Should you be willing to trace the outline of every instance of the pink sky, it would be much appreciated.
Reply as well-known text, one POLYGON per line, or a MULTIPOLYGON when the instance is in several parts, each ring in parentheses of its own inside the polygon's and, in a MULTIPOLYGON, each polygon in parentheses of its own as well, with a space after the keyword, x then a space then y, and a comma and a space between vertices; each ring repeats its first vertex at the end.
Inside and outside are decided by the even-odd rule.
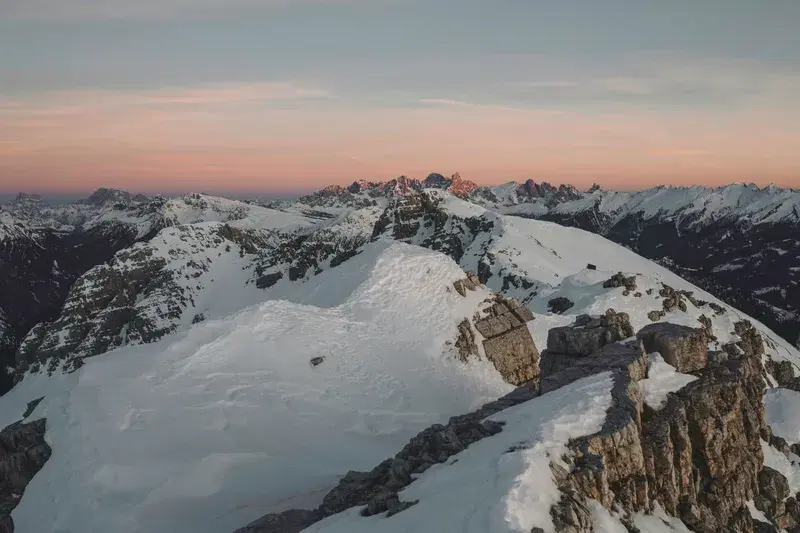
POLYGON ((770 107, 750 107, 734 111, 670 112, 633 109, 611 113, 512 108, 447 100, 429 100, 402 107, 303 104, 309 99, 325 98, 326 91, 280 83, 264 83, 136 92, 80 91, 41 93, 24 99, 0 98, 0 191, 80 193, 104 186, 147 192, 183 192, 194 190, 229 192, 297 192, 360 179, 388 179, 402 174, 422 178, 430 172, 454 173, 482 184, 528 179, 588 187, 595 181, 608 188, 635 189, 664 183, 675 185, 717 185, 738 181, 800 187, 800 129, 782 113, 770 107))

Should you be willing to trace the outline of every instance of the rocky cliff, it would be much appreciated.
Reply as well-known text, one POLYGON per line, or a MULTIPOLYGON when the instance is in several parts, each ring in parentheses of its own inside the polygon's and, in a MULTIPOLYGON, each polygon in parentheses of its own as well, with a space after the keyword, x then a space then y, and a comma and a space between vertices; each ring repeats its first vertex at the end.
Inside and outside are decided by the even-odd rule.
MULTIPOLYGON (((419 503, 403 497, 402 491, 434 464, 453 465, 451 458, 478 441, 502 432, 504 426, 486 417, 553 392, 592 375, 610 372, 613 378, 612 402, 600 431, 569 441, 566 455, 551 462, 552 475, 562 496, 549 510, 556 533, 587 533, 596 530, 597 504, 613 513, 629 531, 638 531, 633 519, 657 512, 676 518, 688 529, 701 533, 726 531, 745 533, 800 529, 800 509, 784 475, 765 465, 761 444, 776 441, 765 421, 762 401, 767 373, 762 364, 763 339, 747 324, 736 325, 741 334, 734 357, 709 360, 704 330, 665 323, 651 324, 633 336, 627 316, 610 311, 600 317, 579 318, 574 325, 551 329, 543 358, 552 360, 539 377, 539 356, 528 360, 528 375, 534 376, 512 393, 469 414, 452 418, 447 425, 432 426, 410 441, 401 452, 369 472, 349 472, 316 510, 290 510, 266 516, 236 533, 296 533, 331 515, 359 506, 363 517, 383 514, 385 521, 419 503), (654 377, 652 363, 662 355, 687 377, 687 384, 669 391, 658 403, 647 396, 646 383, 654 377), (752 507, 764 514, 754 519, 752 507)), ((471 289, 472 277, 457 284, 458 291, 471 289)), ((472 344, 462 344, 470 355, 472 344)), ((533 533, 546 531, 534 526, 533 533)))

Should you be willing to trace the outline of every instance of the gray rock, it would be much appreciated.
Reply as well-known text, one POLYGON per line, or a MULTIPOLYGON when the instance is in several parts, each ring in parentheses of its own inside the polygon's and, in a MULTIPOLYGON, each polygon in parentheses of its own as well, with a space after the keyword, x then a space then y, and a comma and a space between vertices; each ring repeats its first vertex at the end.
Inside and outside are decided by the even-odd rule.
POLYGON ((0 524, 13 532, 13 521, 9 519, 11 511, 15 508, 29 483, 44 465, 51 455, 51 450, 44 437, 46 428, 46 422, 44 418, 25 424, 18 422, 7 427, 0 432, 0 524))
POLYGON ((548 305, 548 310, 555 314, 562 314, 574 306, 574 302, 569 299, 565 297, 557 297, 549 300, 548 305))
POLYGON ((547 351, 553 354, 564 354, 572 356, 587 356, 598 351, 604 346, 624 339, 633 336, 633 331, 627 313, 617 313, 610 308, 606 313, 597 319, 584 315, 578 316, 574 325, 554 328, 548 332, 547 351))

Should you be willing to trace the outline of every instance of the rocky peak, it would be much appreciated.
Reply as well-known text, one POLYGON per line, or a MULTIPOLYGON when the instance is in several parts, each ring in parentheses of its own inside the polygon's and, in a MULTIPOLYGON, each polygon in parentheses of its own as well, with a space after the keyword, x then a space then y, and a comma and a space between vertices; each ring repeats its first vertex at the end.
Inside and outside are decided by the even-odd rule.
POLYGON ((451 178, 451 182, 448 190, 457 197, 464 198, 468 197, 470 193, 477 188, 477 184, 471 181, 463 179, 457 171, 451 178))
POLYGON ((99 188, 83 201, 87 204, 100 207, 101 206, 117 204, 128 204, 134 202, 134 196, 125 191, 109 188, 99 188))
POLYGON ((38 203, 42 202, 42 198, 39 194, 31 193, 19 192, 13 201, 15 203, 21 204, 26 203, 38 203))

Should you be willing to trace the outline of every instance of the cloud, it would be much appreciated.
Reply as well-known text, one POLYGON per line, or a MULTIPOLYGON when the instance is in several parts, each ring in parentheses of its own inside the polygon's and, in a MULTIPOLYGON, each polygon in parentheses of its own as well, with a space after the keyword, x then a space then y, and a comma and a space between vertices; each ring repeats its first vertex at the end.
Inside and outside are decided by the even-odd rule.
POLYGON ((649 58, 645 55, 638 57, 636 61, 600 67, 589 73, 579 72, 558 78, 541 77, 522 81, 499 82, 494 85, 495 94, 510 101, 537 103, 541 105, 600 106, 698 108, 713 109, 760 105, 771 102, 774 106, 783 105, 795 109, 799 106, 795 95, 800 94, 800 72, 783 66, 762 62, 729 60, 716 58, 696 59, 681 58, 677 59, 649 58))

